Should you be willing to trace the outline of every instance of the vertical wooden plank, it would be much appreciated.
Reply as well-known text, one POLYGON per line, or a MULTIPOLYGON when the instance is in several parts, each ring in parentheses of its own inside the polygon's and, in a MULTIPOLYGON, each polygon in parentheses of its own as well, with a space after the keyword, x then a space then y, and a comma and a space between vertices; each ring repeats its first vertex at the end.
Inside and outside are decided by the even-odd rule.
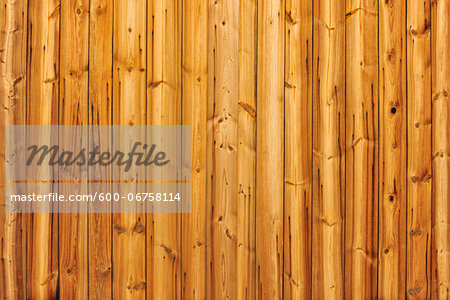
POLYGON ((322 299, 342 299, 344 295, 344 225, 345 193, 345 78, 345 25, 345 3, 341 1, 332 2, 319 0, 314 2, 314 17, 313 100, 313 173, 313 238, 312 243, 313 289, 313 298, 322 299))
MULTIPOLYGON (((115 0, 114 2, 113 55, 113 120, 115 124, 126 125, 146 125, 146 7, 146 2, 135 0, 115 0)), ((113 279, 113 298, 128 299, 144 299, 146 292, 145 251, 146 239, 145 220, 145 215, 141 212, 133 213, 115 213, 113 217, 113 264, 114 268, 113 279)), ((115 184, 113 189, 126 196, 130 192, 136 192, 136 186, 129 184, 122 186, 115 184)), ((121 177, 120 180, 133 180, 132 171, 125 177, 121 177)), ((127 142, 128 136, 119 136, 117 142, 127 142)))
POLYGON ((254 299, 256 290, 255 237, 255 215, 256 153, 256 65, 257 37, 256 26, 257 0, 241 0, 239 10, 239 76, 238 141, 237 147, 238 153, 238 177, 237 181, 239 190, 237 208, 237 272, 236 276, 237 286, 237 299, 254 299))
MULTIPOLYGON (((112 84, 113 10, 113 0, 90 0, 89 48, 89 125, 108 125, 112 124, 111 108, 112 102, 112 84)), ((89 260, 89 299, 110 299, 112 295, 112 247, 111 242, 112 219, 110 213, 96 213, 88 215, 89 240, 88 258, 89 260)), ((100 136, 92 136, 90 139, 101 145, 110 145, 109 137, 100 136)), ((106 170, 102 169, 101 179, 105 181, 111 180, 111 170, 106 170)), ((111 186, 105 182, 101 186, 111 186)), ((93 145, 88 145, 92 149, 93 145)))
POLYGON ((431 73, 431 32, 430 8, 431 2, 427 0, 423 2, 407 2, 407 73, 408 112, 407 131, 408 136, 407 205, 408 209, 407 214, 407 296, 417 299, 426 299, 430 297, 431 279, 431 176, 431 73))
POLYGON ((284 86, 285 100, 285 132, 284 187, 285 195, 284 212, 284 297, 288 299, 309 299, 311 295, 311 213, 312 179, 312 72, 312 1, 300 1, 286 0, 285 58, 285 82, 284 86))
POLYGON ((346 0, 346 7, 346 154, 346 221, 345 243, 346 247, 345 260, 345 298, 377 298, 377 252, 378 188, 378 54, 378 0, 346 0))
POLYGON ((432 185, 432 259, 432 282, 431 291, 432 299, 450 299, 450 293, 450 208, 449 201, 450 197, 449 192, 450 181, 449 146, 450 137, 449 130, 449 119, 450 107, 448 98, 448 94, 450 90, 450 69, 449 65, 450 55, 450 5, 449 1, 434 1, 432 8, 432 85, 432 93, 433 97, 432 106, 432 172, 433 176, 432 185))
POLYGON ((236 279, 237 265, 237 203, 239 190, 238 185, 238 127, 239 117, 238 113, 239 79, 239 1, 214 1, 211 8, 212 16, 211 28, 214 44, 213 54, 214 86, 208 101, 214 102, 212 115, 208 115, 208 120, 212 117, 212 126, 209 138, 213 145, 211 163, 208 167, 211 171, 210 193, 211 217, 209 226, 211 239, 207 243, 211 248, 211 254, 208 258, 210 271, 208 275, 211 285, 208 295, 209 299, 235 299, 237 295, 237 283, 236 279))
MULTIPOLYGON (((60 0, 43 1, 37 0, 30 0, 28 4, 28 18, 27 89, 27 125, 44 125, 57 124, 58 120, 59 82, 59 52, 60 0)), ((57 295, 58 271, 58 218, 56 214, 44 213, 30 215, 27 230, 27 298, 32 299, 55 299, 57 295)), ((47 188, 50 192, 53 187, 49 184, 47 188)))
POLYGON ((214 223, 213 216, 213 205, 211 205, 213 194, 214 171, 213 164, 215 149, 214 139, 215 117, 215 103, 214 99, 216 91, 215 84, 215 65, 216 56, 215 49, 217 45, 216 32, 216 23, 215 12, 216 0, 208 0, 208 6, 207 31, 208 41, 207 52, 208 50, 207 71, 207 99, 206 103, 207 107, 206 112, 207 121, 206 126, 206 168, 206 202, 207 204, 206 211, 206 292, 207 290, 206 298, 212 297, 213 288, 212 285, 214 284, 212 275, 213 271, 213 256, 214 248, 212 247, 213 233, 213 227, 214 223))
MULTIPOLYGON (((182 13, 180 1, 172 0, 163 1, 152 1, 148 3, 147 20, 148 27, 147 32, 147 86, 148 120, 150 125, 181 125, 181 19, 182 13)), ((147 299, 179 299, 181 295, 181 214, 153 214, 147 216, 147 224, 152 227, 147 231, 147 270, 148 286, 152 287, 147 291, 147 299), (150 224, 149 218, 153 218, 150 224)))
POLYGON ((182 75, 182 97, 183 101, 182 116, 183 125, 192 125, 192 151, 193 155, 192 160, 193 171, 192 176, 192 213, 182 215, 182 299, 206 299, 206 293, 206 183, 206 146, 207 78, 208 67, 207 53, 208 37, 207 32, 208 12, 207 1, 196 0, 194 1, 183 1, 182 75))
POLYGON ((0 76, 1 80, 0 87, 0 104, 2 108, 0 112, 0 145, 0 157, 4 158, 0 160, 0 299, 23 299, 26 295, 26 250, 25 229, 27 216, 19 214, 9 214, 5 212, 5 189, 5 147, 6 143, 12 143, 16 141, 5 141, 5 125, 22 125, 25 121, 26 97, 26 64, 27 42, 27 0, 13 1, 3 0, 0 4, 0 76))
POLYGON ((379 1, 379 84, 378 89, 380 97, 380 125, 379 198, 379 243, 378 254, 379 262, 378 285, 378 296, 383 299, 401 299, 405 297, 406 271, 406 43, 405 29, 406 9, 406 2, 402 1, 379 1))
POLYGON ((257 147, 256 184, 257 188, 256 199, 256 252, 257 274, 257 299, 282 299, 283 279, 283 193, 284 137, 284 40, 285 18, 285 1, 263 0, 258 3, 258 41, 257 68, 258 72, 257 85, 257 129, 257 147))
MULTIPOLYGON (((89 21, 89 1, 70 0, 61 2, 60 72, 61 79, 59 109, 59 125, 88 125, 88 63, 89 21)), ((59 218, 59 266, 60 270, 59 287, 60 297, 65 299, 88 298, 88 261, 87 246, 88 240, 87 215, 83 213, 60 213, 59 218)), ((59 140, 60 145, 69 149, 80 149, 87 146, 83 139, 65 135, 60 135, 59 140)), ((58 192, 62 194, 87 194, 87 184, 59 184, 58 192)), ((80 178, 80 174, 74 174, 59 168, 59 178, 63 180, 73 180, 73 178, 80 178)), ((71 209, 75 209, 75 203, 71 209)))

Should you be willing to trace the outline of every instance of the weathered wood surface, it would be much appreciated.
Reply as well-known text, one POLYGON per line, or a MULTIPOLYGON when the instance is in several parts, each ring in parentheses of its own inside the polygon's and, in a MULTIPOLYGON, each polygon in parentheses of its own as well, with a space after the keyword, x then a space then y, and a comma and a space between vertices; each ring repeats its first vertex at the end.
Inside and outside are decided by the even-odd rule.
POLYGON ((379 82, 378 87, 379 99, 379 143, 380 159, 378 164, 379 168, 379 239, 378 256, 379 262, 378 283, 378 297, 385 299, 403 299, 405 295, 406 257, 406 210, 407 205, 406 198, 406 126, 407 115, 406 90, 406 32, 405 28, 406 10, 406 1, 379 1, 379 82))
MULTIPOLYGON (((114 0, 113 50, 113 125, 146 125, 147 119, 146 58, 146 22, 147 18, 146 3, 136 0, 114 0)), ((113 286, 112 297, 120 299, 145 299, 146 293, 146 263, 146 232, 146 215, 138 211, 134 213, 114 213, 113 218, 112 265, 113 269, 112 288, 113 286)), ((137 183, 124 185, 114 182, 112 191, 126 194, 137 191, 137 183)), ((121 174, 120 180, 133 180, 133 168, 126 174, 121 174)), ((122 132, 118 137, 113 137, 124 143, 130 138, 126 132, 122 132)))
MULTIPOLYGON (((113 62, 112 58, 113 36, 113 0, 95 0, 90 1, 89 40, 89 76, 88 125, 108 125, 112 124, 112 117, 111 113, 112 101, 112 68, 113 62)), ((88 239, 89 271, 88 275, 89 281, 89 299, 106 299, 111 298, 112 294, 112 215, 108 213, 99 213, 97 214, 89 214, 88 218, 88 239)), ((99 135, 91 139, 98 144, 110 146, 111 142, 106 137, 99 135)), ((101 179, 106 181, 111 179, 111 170, 109 169, 101 173, 101 179)), ((111 184, 107 184, 109 192, 111 190, 111 184)), ((88 145, 91 150, 93 145, 88 145)))
POLYGON ((407 270, 406 284, 407 296, 419 299, 426 299, 430 297, 432 276, 431 271, 431 244, 432 234, 431 230, 432 186, 432 171, 431 167, 432 155, 432 106, 431 97, 432 93, 431 84, 431 1, 425 1, 421 3, 415 2, 407 4, 407 96, 407 137, 408 141, 407 158, 407 270))
POLYGON ((431 259, 432 263, 431 298, 441 300, 450 298, 450 207, 449 203, 450 169, 449 153, 450 129, 449 121, 450 109, 448 95, 450 88, 450 67, 448 62, 450 58, 450 3, 446 1, 436 1, 432 7, 431 31, 432 37, 431 51, 432 61, 432 116, 431 120, 432 132, 432 198, 431 207, 432 229, 431 233, 432 249, 431 259))
MULTIPOLYGON (((0 107, 0 143, 2 147, 0 153, 0 299, 23 299, 26 295, 26 232, 27 216, 15 214, 6 213, 5 208, 5 167, 6 161, 4 145, 8 142, 5 138, 5 125, 23 124, 26 122, 27 64, 27 17, 28 13, 27 1, 1 1, 0 6, 0 77, 0 107)), ((13 143, 16 141, 8 141, 13 143)))
POLYGON ((284 115, 285 111, 284 96, 284 68, 285 10, 284 1, 268 0, 258 2, 258 41, 257 64, 257 109, 256 196, 256 256, 257 280, 256 297, 260 299, 283 299, 283 263, 284 259, 283 242, 283 217, 284 175, 282 166, 284 165, 284 115))
POLYGON ((370 0, 361 1, 347 0, 345 11, 346 37, 346 106, 345 110, 346 128, 346 148, 345 219, 345 298, 372 299, 377 296, 377 259, 378 199, 378 112, 379 108, 378 83, 378 1, 370 0))
POLYGON ((312 266, 312 296, 316 299, 338 299, 344 297, 344 235, 345 181, 345 78, 341 75, 345 73, 345 19, 343 2, 317 1, 314 7, 314 22, 313 77, 313 185, 312 266))
MULTIPOLYGON (((449 0, 406 1, 248 0, 150 0, 0 0, 0 299, 406 299, 445 299, 449 298, 450 262, 449 150, 448 101, 450 73, 449 0), (192 125, 192 213, 183 214, 105 213, 91 214, 57 214, 57 204, 53 214, 11 214, 4 211, 5 161, 5 127, 13 124, 172 125, 192 125)), ((116 182, 106 184, 107 190, 126 192, 136 189, 132 184, 119 187, 116 182)), ((61 188, 58 183, 42 184, 43 193, 61 188)), ((106 170, 100 177, 108 182, 114 170, 106 170)), ((79 193, 92 189, 90 184, 79 186, 79 193)), ((94 137, 105 145, 112 143, 101 136, 94 137)), ((77 175, 65 174, 67 181, 77 175)), ((126 134, 114 138, 127 140, 126 134)))
POLYGON ((284 203, 284 297, 290 299, 306 299, 311 297, 311 228, 312 174, 312 86, 312 38, 313 34, 312 15, 312 1, 294 1, 288 0, 286 4, 285 35, 285 70, 284 74, 285 114, 285 126, 284 190, 285 194, 284 203))

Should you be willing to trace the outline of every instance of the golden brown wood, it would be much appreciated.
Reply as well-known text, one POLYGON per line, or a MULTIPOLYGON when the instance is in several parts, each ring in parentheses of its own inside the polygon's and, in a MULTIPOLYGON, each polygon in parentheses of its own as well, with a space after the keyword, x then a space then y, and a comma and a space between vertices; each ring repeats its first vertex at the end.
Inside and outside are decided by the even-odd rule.
MULTIPOLYGON (((59 0, 46 1, 28 0, 28 14, 27 91, 27 101, 26 124, 33 125, 49 125, 58 123, 59 79, 59 56, 60 4, 59 0)), ((27 298, 32 299, 55 299, 57 294, 57 285, 59 278, 58 269, 58 216, 54 214, 40 214, 29 215, 29 222, 27 222, 27 280, 27 298)), ((52 191, 52 184, 42 186, 43 193, 52 191)))
MULTIPOLYGON (((13 125, 24 124, 25 120, 26 98, 26 64, 27 14, 27 1, 0 1, 0 46, 2 50, 0 54, 0 107, 0 144, 15 143, 15 141, 6 141, 5 133, 6 125, 13 125)), ((26 215, 5 213, 5 203, 9 200, 5 198, 5 160, 1 158, 0 163, 0 289, 0 299, 24 299, 26 294, 26 251, 25 228, 27 219, 26 215)), ((5 147, 0 147, 0 157, 10 160, 5 156, 5 147)))
POLYGON ((237 294, 237 299, 254 299, 256 290, 255 238, 255 220, 256 214, 255 210, 256 158, 256 67, 257 37, 256 26, 257 0, 244 0, 240 1, 239 26, 239 73, 238 142, 237 146, 238 156, 238 177, 237 181, 239 190, 237 208, 237 272, 236 276, 237 294))
MULTIPOLYGON (((90 7, 89 38, 89 97, 88 112, 90 125, 108 125, 112 123, 111 109, 112 103, 112 56, 113 36, 112 32, 113 24, 113 0, 90 0, 90 7)), ((88 215, 89 245, 88 253, 89 265, 89 299, 111 299, 112 291, 112 239, 111 241, 112 219, 110 213, 97 213, 88 215)), ((97 136, 95 131, 90 131, 89 134, 94 134, 90 140, 96 141, 97 145, 102 145, 102 151, 111 144, 110 137, 101 135, 97 136)), ((101 179, 106 181, 111 179, 111 170, 102 170, 101 179)), ((90 194, 96 185, 92 184, 88 187, 90 194)), ((102 186, 106 186, 110 188, 111 184, 103 183, 102 186)), ((88 145, 91 150, 95 145, 88 145)))
MULTIPOLYGON (((146 125, 146 14, 146 3, 136 0, 114 0, 113 53, 113 124, 128 125, 146 125)), ((146 277, 145 266, 146 246, 145 214, 139 211, 132 213, 115 213, 113 217, 113 298, 128 299, 144 299, 146 294, 146 277)), ((123 195, 138 191, 138 184, 114 184, 113 191, 118 191, 123 195)), ((132 138, 124 131, 116 140, 125 143, 132 138)), ((133 169, 125 175, 121 176, 120 180, 133 180, 133 169)))
POLYGON ((282 299, 283 295, 282 291, 283 263, 283 185, 284 145, 284 49, 285 6, 284 1, 265 0, 258 2, 258 39, 257 68, 258 72, 257 81, 257 137, 256 192, 256 253, 257 275, 257 299, 282 299))
MULTIPOLYGON (((60 60, 60 74, 61 78, 58 123, 62 125, 88 125, 88 74, 89 10, 89 1, 70 0, 61 2, 61 26, 60 49, 61 53, 60 60), (73 55, 68 55, 71 51, 73 55)), ((67 299, 87 298, 88 294, 88 230, 87 215, 83 213, 60 213, 59 218, 59 267, 60 271, 59 286, 60 297, 67 299)), ((81 135, 77 138, 76 136, 60 135, 59 140, 60 147, 71 149, 81 149, 85 143, 81 135)), ((58 192, 62 194, 87 194, 87 184, 65 184, 59 183, 58 192)), ((59 168, 59 179, 66 180, 81 179, 81 173, 66 172, 63 168, 59 168)))
POLYGON ((407 176, 407 267, 407 296, 417 299, 426 299, 430 298, 431 278, 431 190, 432 184, 431 163, 431 54, 430 31, 431 27, 430 16, 430 9, 431 1, 407 3, 407 66, 408 74, 407 91, 408 95, 407 122, 408 149, 407 176))
POLYGON ((192 199, 191 214, 182 214, 182 299, 205 299, 206 295, 206 194, 206 154, 207 94, 207 74, 208 70, 207 49, 208 38, 207 31, 208 12, 207 7, 207 1, 200 0, 183 1, 183 30, 182 51, 183 55, 182 64, 182 90, 183 104, 182 117, 183 125, 192 125, 192 199))
POLYGON ((370 0, 363 1, 347 0, 346 5, 346 167, 345 264, 345 297, 358 299, 377 298, 377 254, 378 186, 378 52, 377 37, 378 1, 370 0))
POLYGON ((208 100, 213 103, 213 109, 207 119, 212 122, 208 136, 213 148, 211 152, 212 157, 208 166, 210 177, 208 197, 211 208, 210 224, 207 228, 212 231, 208 234, 210 238, 208 245, 212 249, 208 258, 208 280, 212 281, 208 294, 209 299, 235 299, 237 295, 237 283, 236 279, 237 265, 237 202, 239 189, 238 184, 238 128, 239 62, 239 31, 235 29, 239 28, 239 1, 217 1, 212 4, 210 18, 212 23, 210 28, 214 45, 213 51, 208 54, 215 56, 212 60, 214 73, 214 84, 208 100))
MULTIPOLYGON (((215 119, 215 102, 214 100, 216 92, 215 75, 216 57, 215 53, 217 45, 216 28, 217 28, 215 14, 216 6, 218 3, 214 0, 208 1, 207 36, 208 40, 207 49, 208 54, 207 65, 207 90, 206 113, 207 120, 206 127, 206 186, 206 201, 207 205, 206 210, 206 281, 206 298, 212 297, 214 280, 213 275, 213 264, 214 248, 211 244, 214 232, 213 227, 215 222, 213 218, 214 211, 212 203, 213 195, 213 184, 215 180, 213 167, 215 155, 214 132, 216 122, 215 119)), ((220 5, 223 6, 222 2, 220 5)))
MULTIPOLYGON (((181 1, 168 0, 166 1, 152 1, 148 3, 147 21, 147 102, 148 124, 155 125, 181 125, 181 18, 182 14, 181 1)), ((179 299, 181 295, 181 214, 159 214, 147 215, 147 224, 151 225, 147 233, 147 273, 148 283, 151 288, 147 292, 147 299, 179 299)))
POLYGON ((313 189, 313 222, 312 259, 313 273, 312 288, 313 298, 322 299, 342 299, 344 295, 344 224, 345 192, 345 83, 343 75, 345 71, 345 19, 344 2, 315 1, 314 10, 314 25, 313 90, 314 99, 313 116, 313 162, 314 166, 313 189))
POLYGON ((284 298, 289 299, 307 299, 311 297, 311 207, 312 185, 312 37, 312 1, 298 1, 286 0, 286 7, 284 92, 285 96, 285 129, 284 190, 285 196, 284 201, 284 298))
POLYGON ((380 128, 379 195, 379 243, 378 254, 379 262, 378 285, 378 296, 383 299, 405 299, 406 263, 406 116, 406 32, 405 28, 406 10, 406 1, 379 1, 379 73, 380 116, 379 123, 380 128))
MULTIPOLYGON (((448 121, 450 6, 448 0, 425 1, 387 0, 306 1, 248 0, 233 1, 213 0, 63 0, 0 0, 0 157, 2 161, 5 141, 5 124, 124 124, 182 124, 192 126, 192 213, 182 214, 53 214, 14 215, 4 213, 4 196, 0 195, 0 298, 20 299, 118 299, 137 298, 160 299, 347 299, 404 299, 447 299, 450 279, 448 121)), ((103 182, 104 189, 126 195, 144 185, 103 182)), ((106 149, 113 142, 131 141, 127 134, 110 137, 88 133, 106 149)), ((67 189, 60 183, 41 185, 42 193, 67 189)), ((71 190, 71 194, 94 191, 92 183, 71 190)), ((102 180, 111 180, 117 169, 99 172, 102 180)), ((4 193, 4 172, 0 176, 0 193, 4 193)), ((62 138, 59 145, 72 145, 73 140, 62 138)), ((44 177, 57 169, 50 168, 37 175, 44 177)), ((64 174, 68 181, 81 174, 64 174)), ((130 172, 119 179, 134 179, 130 172)), ((159 176, 154 169, 146 176, 159 176)), ((155 183, 144 186, 151 190, 155 183)))
POLYGON ((450 56, 450 5, 449 1, 434 1, 432 8, 432 21, 431 25, 432 35, 432 113, 432 172, 433 176, 432 185, 432 255, 431 259, 433 264, 432 269, 431 293, 432 299, 438 299, 442 300, 450 298, 450 221, 449 188, 450 184, 449 145, 450 138, 449 124, 450 106, 448 102, 450 70, 449 64, 450 56))

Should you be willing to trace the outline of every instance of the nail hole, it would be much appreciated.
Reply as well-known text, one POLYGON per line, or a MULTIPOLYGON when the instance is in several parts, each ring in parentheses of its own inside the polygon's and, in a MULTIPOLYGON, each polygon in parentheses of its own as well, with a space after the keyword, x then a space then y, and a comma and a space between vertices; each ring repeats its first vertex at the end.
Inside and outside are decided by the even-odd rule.
POLYGON ((397 110, 395 107, 392 107, 391 110, 391 112, 393 115, 396 114, 397 110))

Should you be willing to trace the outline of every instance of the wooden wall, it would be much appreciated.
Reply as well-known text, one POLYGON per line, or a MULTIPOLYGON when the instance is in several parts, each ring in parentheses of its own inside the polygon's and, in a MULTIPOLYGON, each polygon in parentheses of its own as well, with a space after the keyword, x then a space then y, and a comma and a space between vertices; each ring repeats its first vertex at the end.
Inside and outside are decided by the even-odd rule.
POLYGON ((0 299, 398 299, 450 299, 449 111, 450 75, 450 0, 235 0, 0 0, 0 142, 0 299), (193 205, 191 214, 6 214, 4 208, 4 142, 4 126, 8 124, 192 124, 193 137, 192 178, 193 205))

